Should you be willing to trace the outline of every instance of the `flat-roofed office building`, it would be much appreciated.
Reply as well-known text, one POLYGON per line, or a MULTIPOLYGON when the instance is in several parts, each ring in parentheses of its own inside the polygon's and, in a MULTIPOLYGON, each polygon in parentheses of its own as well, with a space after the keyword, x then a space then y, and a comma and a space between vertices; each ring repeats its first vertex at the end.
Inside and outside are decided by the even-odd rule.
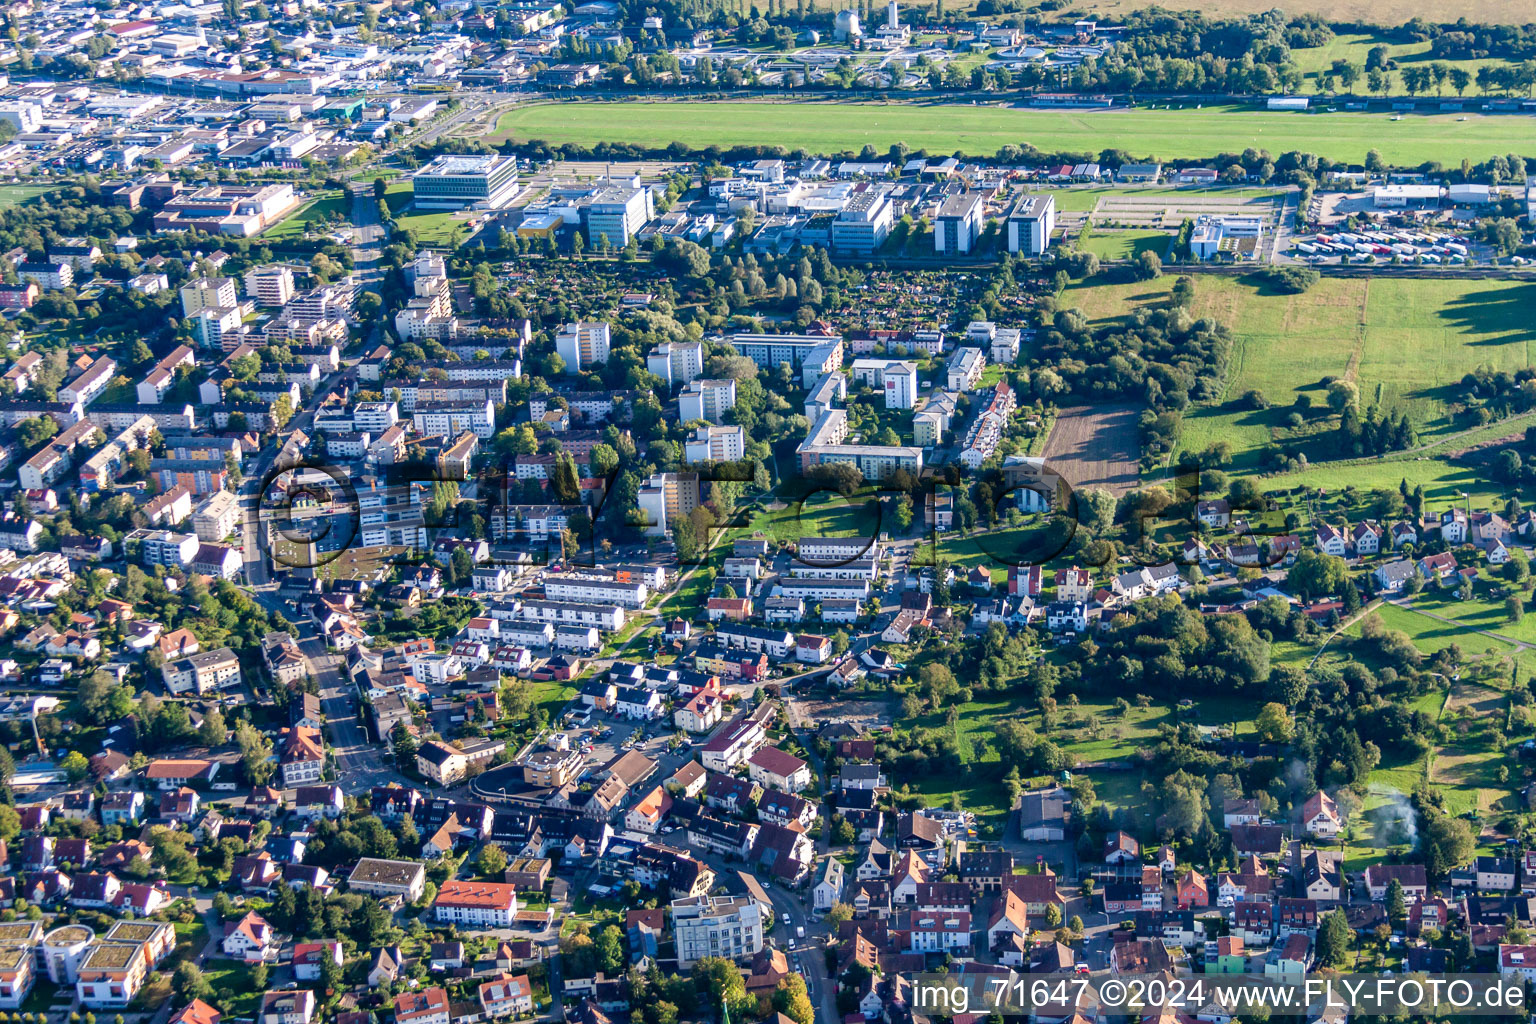
POLYGON ((507 157, 472 155, 443 155, 434 159, 413 176, 413 198, 416 205, 425 208, 459 208, 481 204, 494 208, 502 206, 516 196, 518 189, 517 165, 515 159, 507 157))

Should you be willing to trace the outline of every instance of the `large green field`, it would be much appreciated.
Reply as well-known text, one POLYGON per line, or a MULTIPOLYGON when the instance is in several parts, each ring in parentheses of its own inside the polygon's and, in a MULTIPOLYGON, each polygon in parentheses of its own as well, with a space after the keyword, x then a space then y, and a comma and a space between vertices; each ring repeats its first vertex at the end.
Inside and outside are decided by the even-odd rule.
POLYGON ((990 155, 1006 144, 1030 144, 1043 151, 1098 152, 1110 146, 1162 160, 1196 160, 1253 147, 1280 153, 1296 149, 1359 164, 1373 147, 1389 162, 1407 165, 1434 159, 1450 164, 1465 157, 1474 161, 1530 148, 1531 122, 1520 116, 1412 116, 1394 122, 1384 113, 1291 113, 1232 108, 1160 110, 1063 111, 949 104, 854 104, 830 102, 719 102, 682 100, 636 104, 583 101, 528 105, 503 114, 488 142, 539 140, 586 145, 607 141, 654 147, 680 142, 693 146, 778 146, 820 153, 857 152, 867 144, 882 152, 897 142, 934 152, 990 155))
POLYGON ((18 205, 43 194, 56 190, 59 186, 51 185, 15 184, 0 186, 0 209, 18 205))
POLYGON ((1440 22, 1462 17, 1471 23, 1519 24, 1530 20, 1530 12, 1524 5, 1506 0, 1461 0, 1452 8, 1430 9, 1418 0, 1265 0, 1091 0, 1073 9, 1073 14, 1108 19, 1124 18, 1130 11, 1156 6, 1177 10, 1198 10, 1212 17, 1239 17, 1280 9, 1289 17, 1311 13, 1331 22, 1398 26, 1417 16, 1440 22))
MULTIPOLYGON (((1503 60, 1479 59, 1436 61, 1430 53, 1431 44, 1428 40, 1409 43, 1394 42, 1385 32, 1341 32, 1323 46, 1291 50, 1295 63, 1308 77, 1307 92, 1322 92, 1321 74, 1330 69, 1335 61, 1349 61, 1363 68, 1369 50, 1376 46, 1386 46, 1389 57, 1400 70, 1416 64, 1440 63, 1450 67, 1464 68, 1474 76, 1482 65, 1503 66, 1509 63, 1503 60)), ((1354 84, 1353 91, 1359 95, 1367 89, 1363 73, 1361 79, 1354 84)), ((1442 95, 1449 100, 1459 98, 1447 82, 1442 95)), ((1476 100, 1478 95, 1474 84, 1463 99, 1476 100)), ((1402 84, 1400 76, 1394 83, 1400 88, 1402 84)))
MULTIPOLYGON (((1197 452, 1221 440, 1234 446, 1236 471, 1257 470, 1263 447, 1331 431, 1332 420, 1314 411, 1300 429, 1288 423, 1299 395, 1309 396, 1316 411, 1326 407, 1325 377, 1347 378, 1358 384, 1361 405, 1408 413, 1425 445, 1441 439, 1444 450, 1423 453, 1427 458, 1401 457, 1336 465, 1316 464, 1303 473, 1274 478, 1274 488, 1303 483, 1335 489, 1346 485, 1395 487, 1403 477, 1424 485, 1432 500, 1455 499, 1464 489, 1488 501, 1503 493, 1486 475, 1435 458, 1468 443, 1523 431, 1524 423, 1495 426, 1467 438, 1451 414, 1461 376, 1481 366, 1514 371, 1536 363, 1529 310, 1536 301, 1536 284, 1517 281, 1434 280, 1401 278, 1325 278, 1301 296, 1266 291, 1255 279, 1197 276, 1195 312, 1227 323, 1235 335, 1232 365, 1224 403, 1188 412, 1181 445, 1197 452), (1260 412, 1241 400, 1248 390, 1260 391, 1271 407, 1260 412)), ((1166 300, 1169 278, 1147 283, 1072 287, 1061 300, 1099 322, 1166 300)))

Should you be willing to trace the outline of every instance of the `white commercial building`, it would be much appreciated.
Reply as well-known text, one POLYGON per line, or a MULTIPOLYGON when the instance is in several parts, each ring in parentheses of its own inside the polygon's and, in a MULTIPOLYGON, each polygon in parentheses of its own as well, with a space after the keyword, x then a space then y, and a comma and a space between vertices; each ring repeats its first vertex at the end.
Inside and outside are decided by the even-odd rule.
POLYGON ((436 158, 415 173, 412 179, 414 204, 421 208, 460 208, 469 206, 502 207, 518 193, 517 161, 513 158, 487 155, 444 155, 436 158))

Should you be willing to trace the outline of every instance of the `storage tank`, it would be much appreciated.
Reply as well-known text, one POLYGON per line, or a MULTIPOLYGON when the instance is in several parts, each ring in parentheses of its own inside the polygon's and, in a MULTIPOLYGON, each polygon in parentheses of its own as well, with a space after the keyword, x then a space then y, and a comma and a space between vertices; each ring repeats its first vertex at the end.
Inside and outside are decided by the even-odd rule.
POLYGON ((835 38, 841 41, 845 41, 862 37, 863 33, 857 12, 850 9, 845 9, 838 12, 835 18, 834 27, 835 38))

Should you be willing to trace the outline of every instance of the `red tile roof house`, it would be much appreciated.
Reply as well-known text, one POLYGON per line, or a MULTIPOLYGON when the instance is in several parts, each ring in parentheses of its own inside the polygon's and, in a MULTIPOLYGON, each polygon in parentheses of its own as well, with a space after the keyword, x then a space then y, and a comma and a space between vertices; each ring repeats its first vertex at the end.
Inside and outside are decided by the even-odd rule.
POLYGON ((494 1019, 508 1016, 517 1017, 531 1016, 534 1010, 531 986, 527 975, 504 976, 479 986, 479 1000, 487 1016, 494 1019))
POLYGON ((1203 875, 1196 871, 1190 870, 1178 881, 1177 900, 1179 909, 1201 909, 1210 905, 1208 886, 1203 875))
POLYGON ((342 945, 338 942, 324 942, 299 943, 294 946, 292 961, 294 976, 297 980, 306 981, 320 980, 322 976, 322 964, 328 958, 339 968, 343 963, 342 945))
POLYGON ((449 1024, 449 1002, 446 992, 440 987, 433 986, 418 991, 403 993, 395 997, 395 1016, 396 1024, 449 1024))
POLYGON ((1305 830, 1312 835, 1327 838, 1337 835, 1342 826, 1342 818, 1334 801, 1321 790, 1312 795, 1304 804, 1301 813, 1301 822, 1305 830))

